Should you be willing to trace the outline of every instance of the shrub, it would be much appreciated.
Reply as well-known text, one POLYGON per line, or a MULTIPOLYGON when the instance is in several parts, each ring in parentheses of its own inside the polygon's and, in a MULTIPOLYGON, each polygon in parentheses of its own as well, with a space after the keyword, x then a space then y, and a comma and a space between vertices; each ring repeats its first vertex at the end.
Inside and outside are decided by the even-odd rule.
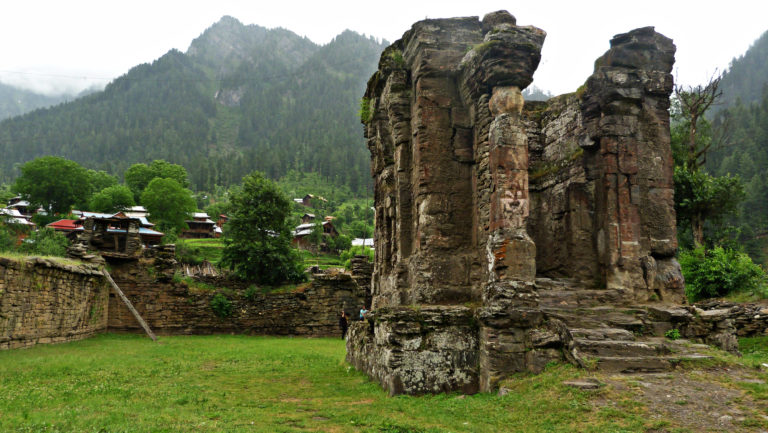
POLYGON ((4 225, 0 222, 0 252, 13 250, 16 242, 16 236, 4 225))
POLYGON ((216 315, 221 318, 225 318, 231 316, 233 308, 231 301, 227 297, 221 293, 216 293, 213 297, 210 302, 210 306, 216 315))
POLYGON ((192 264, 196 265, 202 263, 204 259, 202 256, 201 248, 190 243, 183 241, 179 239, 176 243, 175 253, 177 260, 183 263, 192 264))
POLYGON ((675 328, 674 328, 665 332, 664 336, 669 339, 674 340, 680 339, 681 335, 679 330, 675 328))
POLYGON ((250 285, 245 291, 244 295, 247 300, 253 301, 255 300, 257 296, 260 292, 257 286, 253 285, 250 285))
POLYGON ((44 256, 57 256, 64 257, 66 254, 66 250, 70 243, 63 234, 56 232, 53 228, 44 227, 35 232, 21 244, 20 251, 27 254, 32 254, 44 256))
POLYGON ((349 269, 350 265, 350 259, 356 255, 363 255, 368 257, 369 262, 374 262, 374 249, 367 246, 351 246, 348 250, 341 252, 340 256, 340 260, 344 262, 347 269, 349 269))
POLYGON ((686 284, 686 294, 689 300, 693 302, 703 299, 724 296, 730 293, 752 291, 765 295, 768 277, 763 269, 752 261, 748 255, 734 250, 717 247, 707 251, 702 247, 692 250, 685 250, 681 251, 679 258, 686 284))

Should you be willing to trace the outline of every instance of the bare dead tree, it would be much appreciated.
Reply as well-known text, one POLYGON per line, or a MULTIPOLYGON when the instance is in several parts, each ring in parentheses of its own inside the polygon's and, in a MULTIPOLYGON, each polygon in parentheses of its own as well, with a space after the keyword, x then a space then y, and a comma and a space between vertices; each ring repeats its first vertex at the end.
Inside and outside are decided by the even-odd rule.
POLYGON ((699 130, 700 122, 709 108, 714 105, 723 92, 718 87, 723 76, 715 72, 706 85, 690 86, 685 87, 676 85, 674 89, 675 95, 679 102, 684 116, 689 123, 687 141, 687 159, 686 164, 690 170, 697 170, 706 163, 706 154, 713 142, 701 143, 699 135, 699 130))

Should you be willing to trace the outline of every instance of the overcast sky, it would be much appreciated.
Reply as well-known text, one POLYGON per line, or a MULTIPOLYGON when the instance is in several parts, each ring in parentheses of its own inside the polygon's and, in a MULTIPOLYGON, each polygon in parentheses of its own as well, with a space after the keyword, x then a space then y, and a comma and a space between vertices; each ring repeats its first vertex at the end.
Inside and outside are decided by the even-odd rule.
POLYGON ((426 18, 482 15, 491 11, 506 9, 516 16, 519 25, 534 25, 547 31, 540 67, 534 77, 536 86, 558 94, 573 91, 591 74, 594 60, 607 50, 609 40, 614 34, 649 25, 674 40, 677 47, 676 75, 683 84, 695 84, 706 81, 716 70, 723 70, 733 58, 743 54, 755 39, 768 29, 768 2, 764 0, 697 1, 653 0, 580 0, 551 1, 541 0, 511 1, 477 0, 409 1, 259 0, 134 0, 128 1, 106 0, 1 0, 0 5, 0 81, 45 92, 78 91, 94 84, 103 85, 138 64, 153 61, 174 47, 185 52, 191 41, 224 15, 231 15, 245 24, 255 24, 270 28, 283 27, 323 45, 346 28, 393 42, 416 21, 426 18))

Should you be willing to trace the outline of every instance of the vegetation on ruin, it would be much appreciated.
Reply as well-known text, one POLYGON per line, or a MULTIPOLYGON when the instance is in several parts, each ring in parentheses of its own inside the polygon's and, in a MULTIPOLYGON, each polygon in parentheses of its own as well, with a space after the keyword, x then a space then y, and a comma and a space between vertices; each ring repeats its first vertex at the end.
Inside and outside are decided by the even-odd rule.
POLYGON ((363 97, 360 101, 359 106, 359 110, 358 112, 361 123, 367 124, 372 118, 372 112, 371 101, 368 97, 363 97))
MULTIPOLYGON (((11 432, 213 432, 272 432, 317 431, 392 433, 484 432, 501 430, 562 432, 651 431, 685 431, 673 415, 693 406, 698 396, 688 394, 685 406, 672 405, 673 414, 649 416, 651 402, 639 401, 640 388, 632 377, 614 378, 584 371, 568 365, 551 365, 540 375, 518 374, 503 384, 508 394, 408 396, 389 397, 377 384, 344 362, 344 342, 339 339, 320 339, 232 336, 189 336, 161 337, 159 345, 142 336, 107 334, 83 341, 0 353, 0 430, 11 432), (609 384, 596 391, 583 391, 562 385, 563 380, 592 376, 609 384)), ((721 366, 710 369, 677 372, 690 380, 702 377, 733 390, 739 396, 725 406, 740 409, 746 418, 734 427, 768 427, 768 423, 752 407, 768 400, 768 373, 750 370, 754 380, 725 375, 721 366)), ((768 337, 741 339, 743 359, 727 356, 717 362, 730 364, 732 370, 768 362, 768 337)))

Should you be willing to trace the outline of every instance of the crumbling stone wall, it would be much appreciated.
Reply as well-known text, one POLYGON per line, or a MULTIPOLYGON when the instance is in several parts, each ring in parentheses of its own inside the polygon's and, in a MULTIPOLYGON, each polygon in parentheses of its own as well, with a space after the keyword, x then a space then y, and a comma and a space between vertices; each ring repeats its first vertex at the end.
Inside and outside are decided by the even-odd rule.
MULTIPOLYGON (((366 291, 355 282, 352 274, 342 273, 316 274, 313 281, 294 291, 286 293, 256 293, 248 299, 244 284, 232 284, 223 280, 206 282, 227 288, 211 289, 190 287, 184 282, 174 282, 172 277, 176 268, 173 260, 161 253, 138 261, 129 261, 111 264, 111 275, 152 330, 159 334, 202 334, 235 332, 263 335, 289 335, 318 337, 342 335, 337 321, 342 308, 351 315, 359 310, 365 301, 366 291), (231 315, 227 317, 218 317, 211 306, 211 300, 218 293, 224 294, 232 304, 231 315)), ((143 332, 139 324, 118 297, 113 294, 109 299, 109 318, 108 327, 110 331, 143 332)))
POLYGON ((499 378, 516 371, 539 371, 552 360, 579 362, 571 330, 578 328, 570 313, 554 312, 560 300, 590 305, 605 299, 616 305, 653 302, 684 302, 682 274, 674 256, 676 239, 668 108, 675 48, 671 40, 646 27, 613 37, 610 50, 596 62, 594 73, 576 93, 555 98, 546 103, 525 104, 520 91, 531 83, 546 34, 539 28, 517 25, 515 17, 501 10, 487 15, 480 21, 476 17, 420 21, 383 52, 377 72, 369 79, 362 118, 372 158, 376 213, 376 258, 372 280, 373 310, 369 326, 356 326, 348 343, 348 360, 381 382, 392 393, 417 393, 456 389, 490 389, 499 378), (453 331, 452 345, 471 352, 459 357, 437 337, 447 325, 453 331))
POLYGON ((66 264, 50 259, 31 257, 17 259, 0 257, 0 349, 27 347, 37 344, 67 342, 90 337, 106 330, 108 307, 108 287, 98 268, 84 264, 66 264))

